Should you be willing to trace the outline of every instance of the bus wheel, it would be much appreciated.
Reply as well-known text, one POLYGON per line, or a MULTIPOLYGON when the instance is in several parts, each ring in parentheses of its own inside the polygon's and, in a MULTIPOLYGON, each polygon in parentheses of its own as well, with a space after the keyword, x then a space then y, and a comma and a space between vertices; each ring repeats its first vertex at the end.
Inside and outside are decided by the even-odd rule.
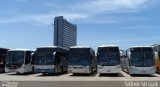
POLYGON ((16 72, 17 76, 18 75, 22 74, 20 72, 16 72))
POLYGON ((95 72, 94 71, 93 65, 91 68, 91 73, 95 72))
POLYGON ((34 67, 33 65, 31 72, 34 73, 36 73, 34 71, 34 67))
POLYGON ((158 66, 157 68, 157 72, 160 73, 160 68, 158 66))
POLYGON ((3 68, 1 67, 0 69, 0 73, 3 73, 3 68))
POLYGON ((46 75, 46 73, 43 73, 43 75, 46 75))
POLYGON ((61 73, 63 73, 63 67, 61 66, 60 74, 61 73))

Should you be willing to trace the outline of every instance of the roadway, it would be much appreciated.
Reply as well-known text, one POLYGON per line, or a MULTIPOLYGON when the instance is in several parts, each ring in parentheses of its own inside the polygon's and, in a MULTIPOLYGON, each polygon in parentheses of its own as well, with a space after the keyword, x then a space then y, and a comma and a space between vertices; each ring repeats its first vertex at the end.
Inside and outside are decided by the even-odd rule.
MULTIPOLYGON (((51 75, 47 75, 43 76, 42 74, 28 74, 18 75, 14 73, 1 73, 0 76, 0 81, 4 82, 5 81, 13 81, 18 82, 18 86, 14 86, 17 87, 54 87, 52 86, 57 87, 133 87, 131 86, 125 86, 125 82, 132 81, 138 82, 147 81, 155 82, 159 82, 158 84, 159 84, 158 86, 153 86, 153 87, 160 87, 160 80, 160 74, 146 75, 136 75, 132 76, 122 71, 117 75, 112 74, 106 75, 99 75, 99 73, 96 73, 96 72, 90 75, 84 75, 86 74, 78 75, 74 75, 70 73, 59 74, 51 75)), ((8 87, 10 86, 1 86, 2 82, 0 85, 0 87, 8 87)), ((152 87, 152 86, 145 86, 146 87, 152 87)), ((136 87, 140 87, 142 86, 138 86, 136 87)))
POLYGON ((99 75, 99 73, 96 73, 96 72, 90 75, 81 74, 77 75, 74 75, 70 73, 59 74, 51 75, 45 75, 45 76, 41 74, 28 74, 18 75, 14 73, 1 73, 0 76, 0 81, 124 81, 128 80, 135 81, 144 81, 142 80, 150 81, 154 80, 156 81, 160 81, 160 74, 144 75, 136 75, 132 76, 126 73, 127 72, 120 71, 122 72, 117 75, 112 74, 104 75, 99 75))

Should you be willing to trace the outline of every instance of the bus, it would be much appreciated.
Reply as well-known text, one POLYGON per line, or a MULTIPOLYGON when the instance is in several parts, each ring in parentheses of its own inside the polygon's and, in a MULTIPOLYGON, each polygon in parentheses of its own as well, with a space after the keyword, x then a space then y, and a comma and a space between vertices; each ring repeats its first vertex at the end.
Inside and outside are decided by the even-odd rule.
POLYGON ((7 51, 10 49, 4 48, 0 48, 0 73, 4 73, 5 71, 5 63, 7 51))
POLYGON ((152 46, 156 54, 155 59, 156 72, 159 73, 160 73, 160 44, 156 44, 152 45, 152 46))
POLYGON ((60 73, 67 72, 68 68, 68 49, 62 47, 56 46, 43 46, 45 47, 41 47, 37 48, 33 55, 35 56, 33 56, 34 72, 37 73, 42 73, 43 75, 56 73, 60 73))
POLYGON ((97 67, 98 73, 103 74, 108 74, 106 73, 113 74, 117 74, 121 72, 120 59, 120 51, 118 46, 114 45, 102 45, 104 46, 99 46, 97 52, 97 67))
POLYGON ((8 50, 6 57, 6 61, 5 70, 7 72, 16 72, 18 74, 27 73, 32 72, 33 66, 31 63, 32 59, 32 56, 31 58, 33 51, 34 53, 34 51, 26 49, 11 49, 13 50, 8 50))
POLYGON ((69 73, 78 74, 90 74, 95 71, 96 71, 96 63, 95 52, 91 47, 85 46, 73 46, 69 48, 69 54, 68 67, 68 71, 69 73))
POLYGON ((154 56, 154 52, 151 46, 135 46, 133 47, 132 47, 126 50, 125 57, 123 61, 123 66, 124 64, 123 69, 124 71, 132 75, 133 74, 154 74, 155 72, 155 63, 154 56))

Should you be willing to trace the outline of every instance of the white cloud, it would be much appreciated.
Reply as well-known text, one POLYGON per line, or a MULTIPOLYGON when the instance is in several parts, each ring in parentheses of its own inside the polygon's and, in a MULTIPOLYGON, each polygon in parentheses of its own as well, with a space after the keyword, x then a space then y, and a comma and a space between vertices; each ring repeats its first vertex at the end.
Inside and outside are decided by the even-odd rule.
MULTIPOLYGON (((58 10, 55 10, 54 12, 43 14, 34 14, 30 15, 30 14, 23 15, 21 16, 17 15, 17 17, 7 18, 8 19, 2 18, 0 18, 0 23, 9 23, 26 22, 33 22, 45 25, 52 24, 55 16, 60 16, 60 15, 64 16, 67 20, 71 20, 84 19, 86 19, 82 21, 88 21, 95 23, 118 23, 122 22, 121 19, 122 18, 109 18, 112 16, 108 15, 110 16, 107 15, 106 20, 101 20, 101 19, 94 21, 93 20, 97 15, 102 14, 114 13, 121 12, 129 12, 133 11, 138 10, 148 5, 151 2, 156 0, 153 0, 118 0, 91 0, 85 1, 87 0, 82 0, 77 2, 71 6, 71 4, 70 4, 66 6, 65 4, 66 9, 62 8, 59 8, 59 12, 58 10)), ((131 18, 125 18, 128 20, 131 18)), ((25 1, 29 1, 27 0, 22 0, 25 1)), ((55 5, 55 4, 56 3, 52 4, 55 5)))
POLYGON ((129 30, 139 30, 146 29, 144 30, 148 29, 150 30, 154 29, 154 27, 149 25, 134 25, 136 26, 131 26, 126 29, 129 30))
POLYGON ((62 15, 63 16, 64 15, 66 19, 72 20, 79 19, 83 19, 87 17, 87 15, 72 13, 56 13, 58 14, 54 13, 50 13, 48 14, 44 14, 30 15, 25 15, 17 17, 10 18, 6 19, 0 19, 0 23, 11 23, 26 22, 35 22, 40 24, 47 25, 52 24, 55 16, 61 16, 62 15))
POLYGON ((77 6, 83 10, 85 10, 91 12, 104 12, 108 11, 112 12, 110 11, 114 12, 119 11, 117 12, 122 11, 122 12, 126 11, 137 10, 144 6, 147 6, 145 5, 150 4, 148 3, 153 1, 149 0, 94 0, 94 1, 92 0, 88 2, 86 2, 83 4, 79 3, 81 4, 77 6))

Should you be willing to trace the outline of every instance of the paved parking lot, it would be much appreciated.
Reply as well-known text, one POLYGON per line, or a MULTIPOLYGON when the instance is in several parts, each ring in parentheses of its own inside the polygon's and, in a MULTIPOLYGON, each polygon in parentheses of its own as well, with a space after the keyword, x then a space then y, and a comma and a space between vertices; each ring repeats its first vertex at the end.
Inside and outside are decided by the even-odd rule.
POLYGON ((146 75, 132 75, 132 76, 122 71, 118 75, 114 74, 100 75, 96 72, 90 75, 81 74, 75 75, 74 75, 70 73, 59 74, 51 75, 47 75, 43 76, 42 74, 28 74, 18 75, 14 73, 1 73, 0 76, 0 81, 145 81, 143 80, 148 81, 160 81, 160 74, 146 75))

